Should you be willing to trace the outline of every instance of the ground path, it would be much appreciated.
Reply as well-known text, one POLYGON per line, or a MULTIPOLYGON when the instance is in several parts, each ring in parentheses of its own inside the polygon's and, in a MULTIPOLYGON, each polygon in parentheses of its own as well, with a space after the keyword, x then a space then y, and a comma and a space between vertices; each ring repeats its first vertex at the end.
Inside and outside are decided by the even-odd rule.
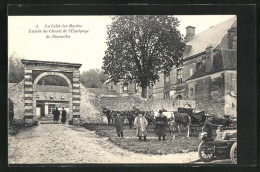
POLYGON ((65 163, 74 164, 99 163, 175 163, 188 163, 197 160, 198 158, 197 152, 184 153, 164 155, 149 155, 131 152, 114 145, 106 139, 102 138, 94 133, 82 127, 60 124, 41 124, 36 127, 27 128, 21 131, 16 136, 9 136, 8 150, 9 158, 9 164, 61 164, 65 163))

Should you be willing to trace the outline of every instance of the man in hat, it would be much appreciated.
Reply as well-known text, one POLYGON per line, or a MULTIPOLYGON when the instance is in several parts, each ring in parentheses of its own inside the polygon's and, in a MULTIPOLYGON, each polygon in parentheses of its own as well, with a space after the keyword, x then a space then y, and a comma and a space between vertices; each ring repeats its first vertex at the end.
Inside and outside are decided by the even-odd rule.
POLYGON ((163 115, 163 110, 159 110, 159 115, 160 116, 156 117, 155 122, 155 126, 156 134, 158 137, 158 141, 161 141, 161 136, 163 137, 163 141, 167 140, 165 138, 167 130, 167 117, 163 115))
POLYGON ((118 137, 123 137, 123 127, 125 118, 121 115, 118 113, 117 112, 117 116, 115 118, 115 123, 116 131, 118 135, 118 137))
POLYGON ((148 123, 146 119, 143 115, 145 114, 140 112, 139 113, 137 117, 136 117, 134 121, 134 125, 137 129, 136 134, 139 139, 137 139, 141 141, 141 138, 144 137, 144 141, 147 141, 146 137, 147 135, 147 129, 148 123))
POLYGON ((14 108, 13 103, 11 99, 9 99, 9 124, 11 125, 13 123, 14 115, 14 108))
POLYGON ((53 117, 54 123, 58 123, 59 118, 60 114, 60 110, 59 112, 58 108, 57 106, 55 110, 53 110, 53 114, 54 118, 53 117))
POLYGON ((203 131, 207 132, 207 137, 211 139, 212 139, 213 129, 214 127, 218 127, 219 126, 218 124, 214 124, 212 123, 213 117, 212 115, 208 114, 204 115, 206 116, 206 120, 202 129, 203 131))
POLYGON ((65 124, 66 122, 66 116, 67 114, 65 109, 64 108, 63 106, 62 111, 62 116, 61 120, 62 124, 65 124))

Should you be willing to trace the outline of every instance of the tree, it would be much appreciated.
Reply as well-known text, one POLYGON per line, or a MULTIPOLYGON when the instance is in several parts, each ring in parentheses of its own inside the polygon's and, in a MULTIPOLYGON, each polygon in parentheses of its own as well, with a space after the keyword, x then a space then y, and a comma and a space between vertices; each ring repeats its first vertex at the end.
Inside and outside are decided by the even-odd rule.
POLYGON ((103 64, 102 68, 114 83, 116 83, 122 80, 127 83, 135 82, 142 87, 142 97, 147 97, 147 86, 154 85, 159 78, 159 72, 163 72, 167 77, 173 65, 178 65, 182 62, 182 58, 185 46, 185 44, 181 34, 177 29, 179 22, 177 18, 169 16, 132 15, 134 16, 119 16, 113 17, 111 25, 107 26, 107 32, 108 36, 106 42, 108 47, 103 58, 103 64))
POLYGON ((104 72, 99 69, 90 69, 88 70, 83 72, 80 76, 80 80, 84 86, 86 86, 88 88, 101 88, 102 84, 103 83, 107 80, 108 76, 104 74, 104 72))
POLYGON ((24 76, 24 67, 22 63, 20 58, 14 53, 13 54, 9 56, 8 63, 8 82, 11 83, 17 83, 23 80, 24 76))

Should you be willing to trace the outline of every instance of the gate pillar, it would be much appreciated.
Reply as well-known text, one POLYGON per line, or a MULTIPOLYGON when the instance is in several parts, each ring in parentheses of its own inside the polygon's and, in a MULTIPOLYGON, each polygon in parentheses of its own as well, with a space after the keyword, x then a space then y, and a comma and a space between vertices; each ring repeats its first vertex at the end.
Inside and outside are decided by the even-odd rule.
POLYGON ((29 124, 33 122, 33 92, 32 75, 32 70, 26 69, 25 67, 24 74, 24 109, 25 107, 24 115, 24 119, 25 123, 29 124))
POLYGON ((80 72, 78 71, 74 71, 73 74, 73 80, 72 97, 72 103, 73 109, 72 107, 73 120, 73 124, 79 125, 80 123, 80 95, 81 97, 80 90, 80 80, 79 82, 80 72))

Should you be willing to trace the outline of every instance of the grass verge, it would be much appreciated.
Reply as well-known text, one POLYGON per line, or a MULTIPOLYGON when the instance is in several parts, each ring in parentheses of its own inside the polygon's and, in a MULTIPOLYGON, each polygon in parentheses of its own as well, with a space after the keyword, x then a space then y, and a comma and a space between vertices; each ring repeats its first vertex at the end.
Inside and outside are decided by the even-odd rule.
POLYGON ((134 129, 129 129, 129 126, 127 125, 124 126, 124 137, 120 139, 117 135, 115 128, 113 125, 101 124, 97 124, 85 123, 83 126, 87 129, 93 131, 95 131, 99 136, 104 137, 108 137, 108 140, 114 144, 124 149, 138 153, 158 155, 162 155, 176 153, 184 153, 197 151, 198 146, 200 142, 200 141, 197 137, 193 137, 187 138, 185 136, 186 132, 184 130, 180 136, 179 133, 176 133, 176 139, 172 141, 169 139, 165 141, 158 141, 157 137, 154 130, 152 126, 148 127, 148 133, 147 137, 148 141, 139 141, 137 137, 136 136, 136 130, 134 129))

